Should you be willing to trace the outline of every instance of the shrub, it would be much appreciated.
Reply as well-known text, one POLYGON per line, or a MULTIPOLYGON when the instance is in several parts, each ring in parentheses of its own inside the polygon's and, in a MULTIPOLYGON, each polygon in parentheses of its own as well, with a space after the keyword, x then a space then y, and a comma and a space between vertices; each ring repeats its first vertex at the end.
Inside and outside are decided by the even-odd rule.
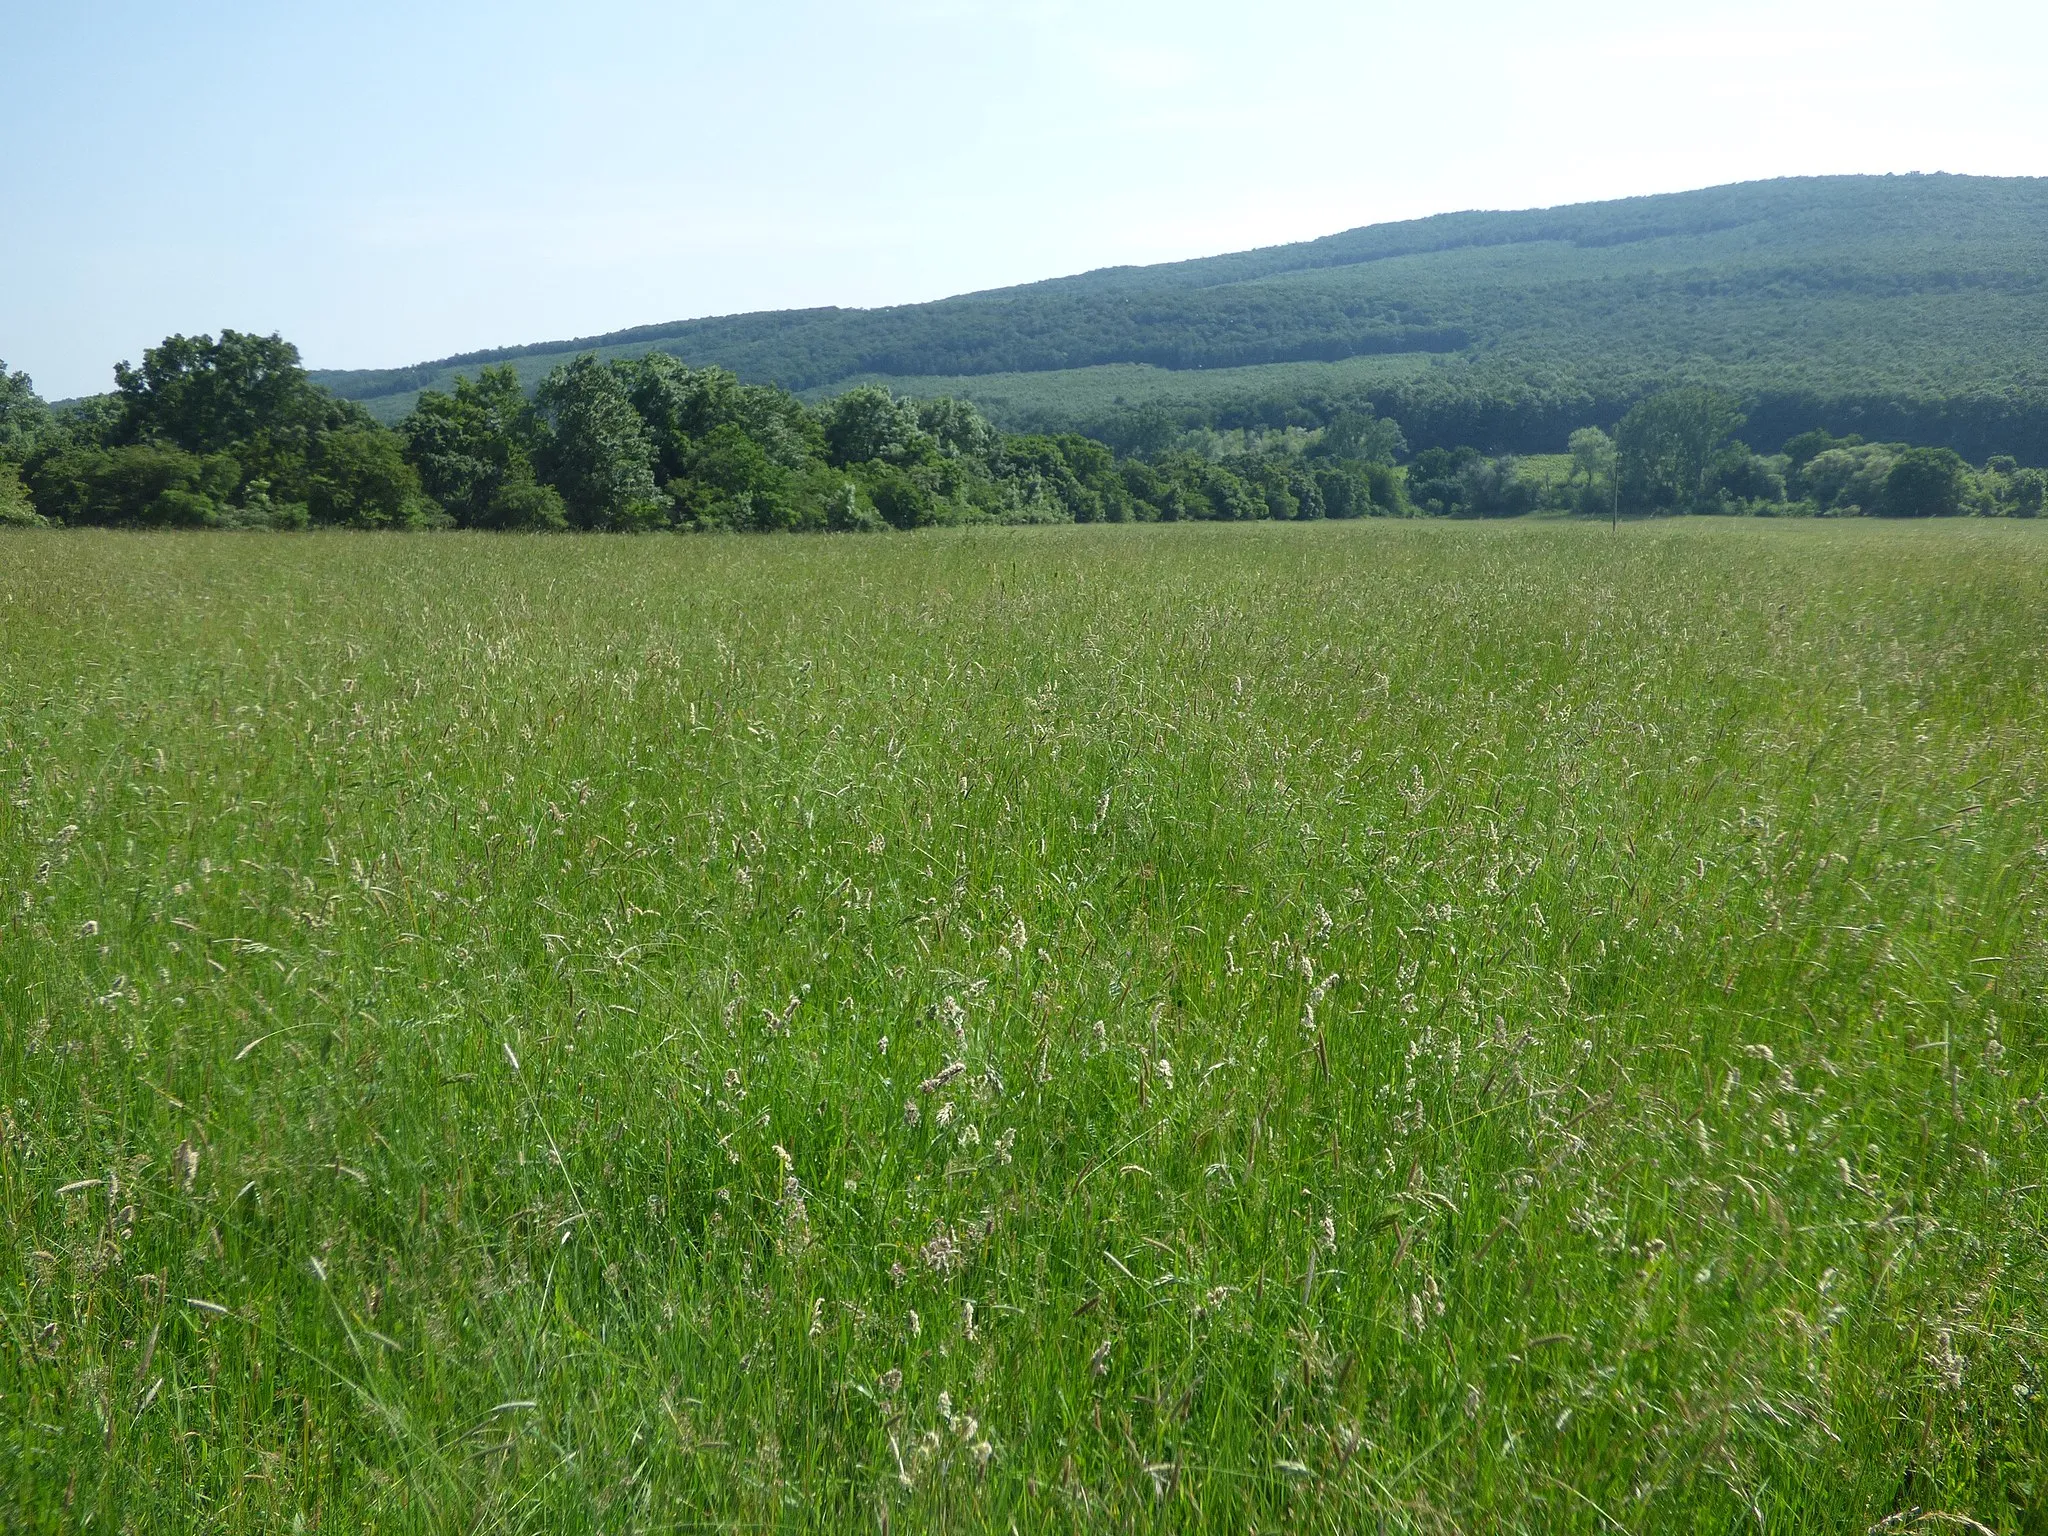
POLYGON ((1886 476, 1879 506, 1884 515, 1899 517, 1947 517, 1961 514, 1966 492, 1967 465, 1953 450, 1945 448, 1909 448, 1899 455, 1886 476))
POLYGON ((0 461, 0 526, 15 527, 28 527, 41 526, 46 522, 36 511, 27 491, 13 465, 0 461))
POLYGON ((242 478, 239 464, 226 454, 203 457, 174 448, 144 444, 106 449, 88 446, 72 447, 42 460, 31 469, 30 488, 36 507, 42 514, 69 525, 150 526, 209 526, 219 521, 223 505, 232 495, 242 478))
POLYGON ((403 438, 375 426, 327 432, 315 440, 315 463, 308 485, 308 504, 313 522, 371 528, 405 528, 425 526, 436 520, 439 509, 424 496, 417 470, 405 459, 403 438))

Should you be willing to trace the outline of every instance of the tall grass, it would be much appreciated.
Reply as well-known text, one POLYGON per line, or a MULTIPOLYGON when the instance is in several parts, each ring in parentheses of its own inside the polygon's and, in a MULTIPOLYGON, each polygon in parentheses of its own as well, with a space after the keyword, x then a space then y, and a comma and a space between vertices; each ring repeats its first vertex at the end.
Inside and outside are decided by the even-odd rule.
POLYGON ((1846 1531, 2048 1526, 2042 1072, 2048 541, 2030 526, 1389 526, 1013 530, 857 541, 23 535, 0 543, 0 1525, 27 1531, 1285 1530, 1846 1531))

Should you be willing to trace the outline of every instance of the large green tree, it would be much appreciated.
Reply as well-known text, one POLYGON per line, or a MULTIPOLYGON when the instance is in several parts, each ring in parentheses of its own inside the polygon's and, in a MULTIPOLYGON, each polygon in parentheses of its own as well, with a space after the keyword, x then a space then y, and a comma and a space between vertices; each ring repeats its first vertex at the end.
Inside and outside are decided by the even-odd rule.
POLYGON ((458 378, 451 393, 424 392, 401 427, 407 454, 428 494, 441 504, 459 527, 541 530, 566 526, 567 512, 559 493, 539 482, 534 458, 542 443, 543 428, 512 367, 484 367, 476 379, 458 378))
POLYGON ((1616 436, 1624 499, 1634 505, 1657 509, 1695 510, 1707 496, 1709 476, 1727 443, 1745 421, 1736 399, 1720 391, 1688 385, 1653 395, 1636 405, 1621 421, 1616 436))
POLYGON ((538 389, 535 403, 548 430, 541 452, 543 472, 563 497, 571 522, 583 528, 625 530, 664 526, 670 518, 670 504, 655 484, 656 448, 617 371, 587 354, 553 370, 538 389))
POLYGON ((1002 435, 972 402, 949 397, 917 401, 915 408, 917 424, 938 446, 940 452, 950 458, 967 462, 987 474, 999 473, 1002 466, 1003 448, 1002 435))
POLYGON ((1323 430, 1318 449, 1321 454, 1334 458, 1392 466, 1407 452, 1407 443, 1399 425, 1393 420, 1376 416, 1369 404, 1355 409, 1339 410, 1323 430))
POLYGON ((634 361, 613 365, 644 425, 657 455, 657 478, 663 482, 692 478, 701 445, 723 428, 734 428, 745 434, 771 462, 793 472, 826 455, 825 437, 817 416, 785 389, 743 384, 737 376, 721 368, 691 368, 669 354, 656 352, 634 361))
POLYGON ((1894 459, 1885 480, 1878 506, 1884 515, 1910 517, 1942 517, 1959 515, 1964 509, 1968 469, 1961 457, 1948 448, 1907 448, 1894 459))
POLYGON ((436 507, 423 495, 419 474, 405 458, 403 439, 391 431, 373 425, 321 433, 314 441, 314 455, 307 485, 307 500, 313 520, 321 523, 376 528, 406 528, 424 526, 435 520, 436 507))
POLYGON ((691 444, 687 477, 669 480, 667 488, 684 523, 699 528, 788 528, 800 521, 791 505, 792 471, 775 461, 758 441, 737 424, 729 422, 714 428, 708 436, 691 444))
POLYGON ((823 410, 823 426, 832 462, 837 466, 876 462, 902 467, 925 462, 939 454, 939 444, 920 424, 914 403, 896 398, 885 388, 864 385, 835 398, 823 410))
POLYGON ((35 392, 31 378, 24 372, 9 372, 4 361, 0 361, 0 460, 18 464, 26 460, 49 427, 50 415, 47 406, 35 392))
POLYGON ((219 338, 174 336, 145 351, 141 366, 121 362, 115 371, 123 415, 120 430, 126 442, 162 442, 196 454, 217 453, 259 441, 301 444, 314 431, 360 422, 363 414, 310 383, 296 347, 274 335, 265 337, 224 330, 219 338))

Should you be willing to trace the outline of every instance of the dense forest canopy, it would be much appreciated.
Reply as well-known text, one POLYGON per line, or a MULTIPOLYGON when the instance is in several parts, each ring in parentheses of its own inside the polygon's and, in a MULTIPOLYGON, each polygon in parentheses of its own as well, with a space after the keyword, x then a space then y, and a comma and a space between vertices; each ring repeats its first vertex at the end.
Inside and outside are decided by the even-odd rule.
POLYGON ((1815 427, 2048 464, 2048 180, 1916 176, 1796 179, 1536 212, 1452 214, 1204 261, 1111 270, 921 305, 866 311, 827 309, 709 319, 461 357, 402 370, 318 375, 336 391, 395 421, 417 393, 492 362, 513 367, 529 388, 573 354, 631 357, 664 350, 818 398, 866 382, 910 394, 975 398, 1001 426, 1116 436, 1132 407, 1158 406, 1181 427, 1320 427, 1337 411, 1367 406, 1401 421, 1415 447, 1550 452, 1579 426, 1611 428, 1641 398, 1676 385, 1701 385, 1738 396, 1758 448, 1815 427), (1115 399, 1101 401, 1095 371, 1116 371, 1115 399))

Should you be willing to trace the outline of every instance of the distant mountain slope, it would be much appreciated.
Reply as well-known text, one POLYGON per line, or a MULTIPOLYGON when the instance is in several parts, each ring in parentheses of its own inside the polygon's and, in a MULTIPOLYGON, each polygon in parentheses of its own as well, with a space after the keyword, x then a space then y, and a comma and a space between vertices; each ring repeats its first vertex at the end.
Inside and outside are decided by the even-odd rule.
POLYGON ((1315 390, 1318 374, 1403 416, 1417 434, 1529 448, 1580 421, 1609 417, 1646 390, 1680 378, 1725 384, 1786 421, 1932 420, 1961 447, 2048 445, 2048 180, 1917 176, 1785 180, 1542 211, 1456 214, 1361 229, 1296 245, 1159 266, 1114 269, 918 305, 865 311, 828 309, 722 317, 452 358, 407 369, 318 375, 331 388, 392 416, 418 392, 488 362, 510 361, 529 379, 584 349, 625 356, 657 348, 813 393, 867 378, 979 395, 1011 420, 1087 420, 1103 394, 1082 370, 1116 369, 1112 402, 1214 410, 1315 390), (1397 356, 1413 360, 1392 368, 1307 366, 1397 356), (1201 375, 1232 369, 1228 384, 1201 375))

